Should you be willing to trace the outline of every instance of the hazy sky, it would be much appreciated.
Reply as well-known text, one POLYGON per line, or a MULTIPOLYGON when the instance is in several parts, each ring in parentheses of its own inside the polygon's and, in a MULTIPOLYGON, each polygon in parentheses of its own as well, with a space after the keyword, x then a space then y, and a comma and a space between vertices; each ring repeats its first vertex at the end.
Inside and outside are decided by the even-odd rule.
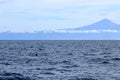
POLYGON ((120 0, 0 0, 0 32, 8 31, 17 32, 30 32, 44 30, 52 30, 64 28, 69 28, 78 27, 90 24, 100 20, 104 18, 107 18, 119 24, 120 24, 120 0))

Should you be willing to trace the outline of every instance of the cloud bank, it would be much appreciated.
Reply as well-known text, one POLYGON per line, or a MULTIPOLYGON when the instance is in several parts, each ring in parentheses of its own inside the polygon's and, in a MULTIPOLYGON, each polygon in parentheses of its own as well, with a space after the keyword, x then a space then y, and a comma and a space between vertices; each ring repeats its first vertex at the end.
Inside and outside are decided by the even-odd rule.
MULTIPOLYGON (((56 30, 53 32, 64 33, 100 33, 104 32, 107 33, 115 33, 120 32, 120 31, 116 30, 112 30, 108 29, 109 30, 78 30, 80 31, 72 30, 56 30)), ((50 31, 46 31, 46 33, 52 33, 50 31)))

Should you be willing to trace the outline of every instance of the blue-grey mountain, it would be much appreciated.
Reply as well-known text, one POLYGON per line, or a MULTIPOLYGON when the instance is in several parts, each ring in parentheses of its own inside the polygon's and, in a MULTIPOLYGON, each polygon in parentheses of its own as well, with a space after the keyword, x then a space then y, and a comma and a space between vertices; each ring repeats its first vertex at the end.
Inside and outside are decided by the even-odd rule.
POLYGON ((77 28, 67 29, 68 30, 120 30, 120 25, 112 22, 113 21, 111 21, 107 19, 104 19, 102 20, 90 25, 77 28))
POLYGON ((42 31, 33 33, 14 33, 8 32, 0 33, 0 40, 120 40, 120 25, 112 22, 113 21, 111 21, 107 19, 103 19, 103 20, 97 22, 93 24, 87 26, 75 28, 73 28, 65 29, 63 30, 67 32, 60 32, 59 29, 56 33, 55 31, 46 33, 47 32, 42 31))

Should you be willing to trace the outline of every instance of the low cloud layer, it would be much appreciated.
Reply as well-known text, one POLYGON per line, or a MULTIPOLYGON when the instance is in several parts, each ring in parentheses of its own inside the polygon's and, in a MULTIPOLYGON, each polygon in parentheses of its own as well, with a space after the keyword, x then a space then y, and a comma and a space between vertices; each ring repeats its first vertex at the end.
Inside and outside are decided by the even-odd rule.
MULTIPOLYGON (((62 33, 60 32, 65 33, 101 33, 105 32, 109 33, 107 32, 113 33, 120 32, 120 31, 116 30, 112 30, 108 29, 109 30, 76 30, 78 31, 74 30, 55 30, 55 32, 59 32, 62 33)), ((50 31, 46 31, 46 33, 52 33, 50 31)))

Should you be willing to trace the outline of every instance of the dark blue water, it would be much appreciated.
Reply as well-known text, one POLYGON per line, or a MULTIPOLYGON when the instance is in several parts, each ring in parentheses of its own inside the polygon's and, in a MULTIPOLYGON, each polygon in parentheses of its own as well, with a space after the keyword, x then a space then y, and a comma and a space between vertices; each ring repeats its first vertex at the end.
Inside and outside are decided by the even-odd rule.
POLYGON ((120 80, 120 41, 101 41, 94 40, 88 41, 90 40, 84 41, 85 40, 77 41, 70 41, 72 40, 66 41, 61 41, 63 40, 59 41, 0 41, 0 80, 120 80))

